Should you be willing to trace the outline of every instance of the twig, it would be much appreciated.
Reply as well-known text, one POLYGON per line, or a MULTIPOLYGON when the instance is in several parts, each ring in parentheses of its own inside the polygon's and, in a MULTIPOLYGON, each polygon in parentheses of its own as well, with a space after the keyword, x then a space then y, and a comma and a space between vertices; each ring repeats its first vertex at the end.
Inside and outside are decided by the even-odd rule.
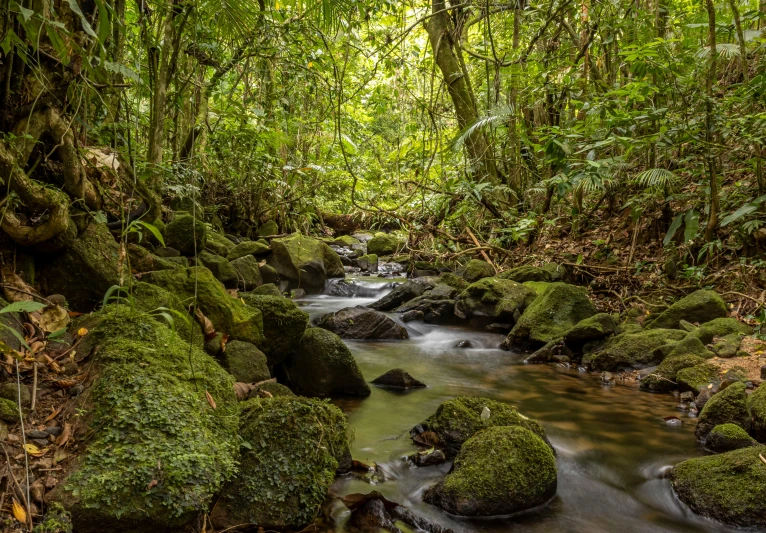
POLYGON ((491 260, 479 242, 469 227, 466 224, 466 230, 469 235, 480 252, 484 259, 492 266, 496 273, 499 272, 497 268, 491 260))
POLYGON ((734 291, 729 291, 727 292, 721 293, 721 296, 727 295, 731 294, 746 298, 754 302, 760 306, 758 307, 766 305, 766 302, 757 299, 742 293, 734 291))
POLYGON ((36 402, 37 391, 38 379, 38 364, 36 360, 33 364, 33 384, 31 402, 30 410, 33 411, 35 410, 36 402))
POLYGON ((15 485, 19 495, 25 508, 27 513, 28 523, 28 528, 31 532, 32 528, 32 522, 31 511, 28 500, 20 484, 16 478, 11 467, 10 457, 4 444, 0 443, 0 446, 2 446, 4 452, 7 460, 8 470, 15 485))
POLYGON ((46 302, 50 305, 54 304, 48 299, 33 293, 20 289, 13 285, 4 283, 0 283, 0 286, 8 288, 15 292, 18 292, 46 302))

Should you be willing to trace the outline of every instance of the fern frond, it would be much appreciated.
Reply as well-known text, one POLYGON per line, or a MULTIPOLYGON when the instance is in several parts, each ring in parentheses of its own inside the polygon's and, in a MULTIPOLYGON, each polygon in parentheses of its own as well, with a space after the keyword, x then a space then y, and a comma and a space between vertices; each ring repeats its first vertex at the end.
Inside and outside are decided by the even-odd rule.
POLYGON ((480 118, 475 122, 463 130, 453 141, 451 145, 453 150, 458 151, 464 147, 466 140, 472 136, 477 131, 486 128, 503 121, 514 115, 514 106, 506 105, 493 110, 491 114, 480 118))
POLYGON ((653 168, 642 172, 635 177, 634 182, 641 187, 648 189, 654 188, 661 189, 673 189, 678 181, 679 177, 669 170, 658 168, 653 168))

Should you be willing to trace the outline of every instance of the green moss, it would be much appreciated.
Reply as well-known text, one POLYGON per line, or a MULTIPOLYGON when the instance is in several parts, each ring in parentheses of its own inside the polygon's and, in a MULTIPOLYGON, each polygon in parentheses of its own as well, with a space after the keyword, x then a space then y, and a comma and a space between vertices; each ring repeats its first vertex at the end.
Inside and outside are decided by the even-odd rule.
POLYGON ((18 422, 19 420, 19 412, 17 402, 4 398, 0 398, 0 420, 11 423, 18 422))
POLYGON ((231 261, 232 266, 238 275, 238 286, 240 290, 249 291, 256 289, 263 282, 258 261, 254 256, 245 256, 231 261))
POLYGON ((331 243, 336 246, 342 246, 349 247, 360 244, 359 240, 351 236, 347 235, 343 235, 331 240, 331 243))
POLYGON ((657 349, 671 341, 679 341, 685 337, 686 333, 678 330, 663 330, 659 329, 632 333, 624 333, 608 339, 600 349, 583 357, 583 364, 590 364, 595 371, 613 371, 651 366, 658 363, 662 360, 662 353, 657 353, 657 349))
POLYGON ((664 359, 652 374, 645 377, 641 380, 640 387, 643 389, 658 392, 666 392, 677 389, 676 378, 679 371, 688 368, 704 363, 704 359, 698 356, 690 354, 684 355, 677 355, 664 359))
POLYGON ((269 367, 279 363, 291 352, 296 349, 300 342, 308 323, 308 314, 301 310, 291 299, 280 296, 260 295, 251 293, 241 295, 242 300, 250 307, 260 310, 263 318, 263 332, 266 339, 259 346, 267 356, 269 367))
POLYGON ((553 340, 561 338, 579 322, 596 314, 597 310, 588 298, 587 291, 579 287, 563 283, 550 283, 527 308, 508 336, 508 344, 534 347, 540 347, 553 340))
POLYGON ((495 270, 493 266, 487 262, 482 260, 472 259, 465 266, 462 273, 462 277, 466 282, 471 283, 475 282, 483 278, 487 278, 495 276, 495 270))
POLYGON ((381 256, 386 256, 398 253, 404 248, 405 243, 396 236, 392 234, 380 233, 376 233, 374 237, 367 243, 367 252, 381 256))
POLYGON ((528 281, 523 283, 523 285, 533 290, 537 295, 541 295, 547 290, 551 283, 547 282, 528 281))
POLYGON ((271 252, 271 248, 258 241, 247 241, 238 244, 231 248, 226 256, 229 261, 243 257, 252 255, 253 256, 261 256, 266 255, 271 252))
POLYGON ((565 277, 567 277, 567 267, 553 262, 548 262, 550 263, 545 263, 542 267, 551 277, 551 281, 555 282, 558 281, 564 281, 565 277))
POLYGON ((250 294, 255 295, 265 295, 278 297, 282 297, 284 296, 277 286, 272 283, 266 283, 251 291, 250 294))
POLYGON ((131 272, 137 273, 161 270, 166 270, 179 268, 179 265, 166 259, 156 256, 146 249, 135 244, 128 244, 128 255, 130 263, 131 272))
POLYGON ((602 339, 614 333, 616 329, 617 325, 613 316, 607 313, 599 313, 577 323, 573 328, 566 333, 565 340, 568 346, 583 345, 585 342, 602 339))
POLYGON ((131 287, 135 308, 139 311, 150 314, 157 320, 163 324, 168 325, 177 332, 184 341, 201 346, 204 340, 204 336, 198 322, 192 319, 186 307, 177 296, 158 286, 143 282, 137 281, 131 287), (173 323, 167 322, 169 317, 173 323))
POLYGON ((455 307, 455 313, 458 317, 471 319, 477 328, 492 322, 501 322, 511 324, 515 323, 515 317, 521 314, 536 298, 534 291, 523 285, 513 281, 491 277, 486 277, 470 284, 460 295, 455 307))
POLYGON ((97 379, 84 405, 91 437, 77 467, 57 489, 59 501, 72 512, 76 530, 95 520, 122 520, 138 524, 150 522, 158 530, 181 525, 208 508, 214 496, 236 469, 238 410, 231 377, 210 357, 197 348, 191 348, 172 331, 145 314, 139 314, 125 306, 110 306, 90 318, 92 329, 88 336, 96 338, 99 346, 94 362, 97 379), (206 399, 206 390, 218 405, 213 409, 206 399))
POLYGON ((528 429, 543 439, 547 442, 547 438, 543 429, 538 423, 523 416, 512 406, 487 398, 477 397, 459 396, 444 402, 437 408, 436 412, 411 431, 414 437, 421 430, 434 432, 438 435, 444 450, 451 457, 456 455, 465 441, 482 429, 498 426, 518 426, 528 429), (480 417, 485 406, 490 410, 490 417, 484 420, 480 417))
POLYGON ((530 281, 535 282, 550 282, 552 281, 550 273, 542 268, 531 266, 533 265, 525 265, 523 266, 517 267, 501 273, 496 276, 500 278, 512 280, 521 283, 530 281))
POLYGON ((717 318, 702 324, 688 335, 696 337, 704 344, 710 344, 714 337, 722 337, 733 334, 751 335, 753 331, 751 327, 739 321, 735 318, 717 318))
POLYGON ((238 276, 237 272, 231 263, 225 258, 207 251, 203 251, 198 254, 197 258, 199 262, 203 266, 212 272, 213 276, 227 288, 234 289, 238 287, 238 276))
POLYGON ((657 349, 657 356, 662 359, 679 355, 693 354, 705 360, 713 358, 715 355, 712 351, 708 350, 698 338, 687 334, 686 337, 677 342, 671 342, 657 349))
POLYGON ((345 277, 345 271, 338 255, 325 243, 319 240, 297 234, 288 237, 275 239, 271 242, 272 252, 267 258, 268 264, 275 268, 282 280, 289 282, 292 288, 301 288, 316 292, 324 289, 325 282, 328 278, 345 277))
POLYGON ((339 460, 348 449, 347 428, 345 418, 340 410, 327 402, 302 398, 281 396, 267 399, 252 399, 242 403, 240 435, 246 444, 242 449, 240 473, 227 485, 210 517, 217 529, 248 523, 267 528, 298 528, 313 521, 327 495, 327 491, 334 478, 339 460))
POLYGON ((748 398, 747 405, 751 420, 752 425, 751 430, 754 437, 760 442, 766 442, 766 384, 761 384, 748 398))
POLYGON ((730 423, 735 424, 747 431, 750 426, 750 419, 747 407, 747 397, 745 385, 738 381, 712 396, 705 405, 699 415, 695 433, 697 439, 704 440, 716 425, 730 423))
POLYGON ((191 256, 198 252, 204 250, 207 240, 207 230, 204 223, 187 214, 186 215, 176 216, 171 222, 167 224, 165 232, 165 240, 166 246, 176 249, 184 256, 191 256))
POLYGON ((662 313, 646 327, 650 329, 662 328, 669 329, 681 329, 680 321, 685 320, 692 323, 703 323, 727 316, 726 304, 720 296, 713 291, 705 290, 698 290, 683 298, 662 313))
POLYGON ((719 369, 716 365, 709 363, 702 363, 691 367, 685 368, 677 372, 676 379, 679 389, 683 391, 691 391, 697 393, 704 388, 707 388, 710 383, 714 384, 719 382, 718 375, 719 369))
POLYGON ((254 383, 270 379, 270 373, 268 368, 266 355, 252 344, 239 341, 231 341, 226 344, 225 350, 220 354, 219 359, 221 364, 234 378, 237 382, 254 383))
POLYGON ((259 237, 263 237, 275 235, 279 234, 279 228, 276 222, 269 220, 259 226, 257 234, 259 237))
POLYGON ((465 290, 469 284, 461 277, 451 272, 447 272, 439 275, 438 282, 444 284, 448 285, 460 291, 465 290))
POLYGON ((218 255, 225 257, 228 253, 235 245, 233 242, 224 236, 216 232, 208 231, 207 234, 207 238, 205 248, 210 251, 218 255))
POLYGON ((752 446, 757 445, 757 442, 752 438, 738 425, 730 423, 726 423, 714 427, 709 434, 706 441, 706 448, 712 451, 719 453, 752 446))
POLYGON ((522 427, 500 426, 482 430, 466 441, 454 462, 453 470, 446 478, 425 494, 424 500, 438 506, 452 514, 468 516, 489 516, 511 514, 541 505, 549 500, 556 493, 557 473, 555 457, 550 448, 539 436, 522 427))
POLYGON ((71 515, 59 503, 53 503, 47 510, 43 519, 33 530, 34 533, 72 533, 73 529, 71 519, 71 515))
POLYGON ((760 459, 759 454, 766 454, 766 447, 760 446, 740 449, 717 455, 696 458, 685 461, 675 466, 670 476, 673 487, 681 500, 688 505, 697 513, 730 524, 746 527, 766 527, 766 500, 763 496, 766 492, 766 467, 760 459))
POLYGON ((295 395, 289 388, 282 384, 272 381, 268 381, 256 387, 251 393, 250 398, 257 397, 259 391, 267 392, 273 396, 271 397, 284 396, 295 397, 295 395))

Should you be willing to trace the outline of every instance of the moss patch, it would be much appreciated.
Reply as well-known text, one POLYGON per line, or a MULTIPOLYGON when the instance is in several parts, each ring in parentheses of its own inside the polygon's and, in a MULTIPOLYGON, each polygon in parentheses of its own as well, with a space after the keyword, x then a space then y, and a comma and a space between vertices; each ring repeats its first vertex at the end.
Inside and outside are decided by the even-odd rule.
POLYGON ((249 306, 259 310, 263 318, 263 331, 266 340, 259 346, 267 356, 269 367, 279 363, 291 352, 296 349, 300 342, 308 323, 308 314, 303 311, 291 300, 282 296, 260 295, 251 293, 241 295, 242 300, 249 306))
POLYGON ((512 280, 521 283, 530 281, 537 282, 550 282, 552 281, 550 272, 547 271, 542 268, 531 266, 533 265, 524 265, 501 273, 496 277, 512 280))
POLYGON ((255 383, 269 379, 271 378, 267 362, 266 355, 253 345, 245 342, 235 340, 227 343, 224 351, 220 354, 219 358, 222 365, 238 382, 255 383))
POLYGON ((637 368, 642 368, 660 363, 663 355, 656 350, 672 341, 679 341, 685 337, 686 332, 675 330, 659 330, 639 331, 635 333, 624 333, 608 339, 600 349, 586 355, 583 359, 583 363, 588 364, 596 371, 614 371, 637 368))
POLYGON ((472 259, 465 266, 462 273, 462 277, 466 282, 471 283, 475 282, 481 279, 495 276, 495 268, 487 262, 482 260, 472 259))
POLYGON ((715 394, 705 405, 699 415, 695 434, 697 439, 704 440, 713 428, 720 424, 733 423, 748 431, 750 424, 750 418, 748 413, 746 388, 743 383, 738 382, 730 385, 722 391, 715 394))
POLYGON ((272 240, 272 254, 267 258, 268 264, 275 268, 282 280, 289 282, 291 288, 303 288, 310 292, 319 292, 324 289, 325 282, 328 278, 345 277, 345 271, 338 255, 325 243, 319 240, 297 234, 287 237, 272 240))
POLYGON ((256 241, 247 241, 236 245, 230 249, 226 257, 231 261, 243 257, 251 255, 256 256, 268 255, 271 251, 271 249, 268 245, 264 245, 262 242, 256 241))
POLYGON ((720 296, 713 291, 707 290, 698 290, 688 295, 672 305, 646 327, 650 329, 662 328, 667 329, 681 329, 680 321, 685 320, 692 323, 703 323, 727 316, 726 304, 720 296))
POLYGON ((747 406, 751 421, 751 430, 754 437, 760 442, 766 442, 766 384, 761 384, 748 398, 747 406))
POLYGON ((534 291, 523 285, 513 281, 492 277, 486 277, 469 285, 459 296, 455 308, 455 313, 458 317, 469 319, 475 327, 482 327, 494 322, 512 324, 516 322, 515 317, 520 315, 536 298, 534 291))
POLYGON ((194 218, 187 214, 183 214, 174 218, 171 222, 167 224, 164 237, 166 246, 176 249, 184 256, 192 256, 196 252, 204 250, 207 239, 207 232, 205 224, 200 220, 194 218))
POLYGON ((398 239, 395 235, 382 233, 376 233, 374 237, 367 243, 367 249, 368 253, 375 254, 379 256, 387 256, 400 252, 404 247, 404 242, 398 239))
POLYGON ((710 383, 716 384, 720 381, 718 377, 719 368, 715 365, 710 363, 705 362, 697 365, 679 370, 676 375, 676 380, 680 391, 690 391, 696 393, 707 387, 710 383))
POLYGON ((757 445, 756 441, 748 435, 746 431, 736 424, 726 423, 714 427, 709 434, 706 441, 706 448, 712 451, 719 453, 752 446, 757 445))
POLYGON ((641 380, 640 387, 645 390, 649 390, 655 392, 667 392, 678 388, 676 378, 679 371, 684 369, 693 367, 704 362, 701 357, 691 354, 668 357, 663 360, 653 373, 645 377, 641 380))
POLYGON ((717 318, 701 325, 688 335, 698 338, 705 345, 712 343, 714 337, 722 337, 733 334, 749 335, 753 333, 753 329, 749 326, 741 322, 734 318, 717 318))

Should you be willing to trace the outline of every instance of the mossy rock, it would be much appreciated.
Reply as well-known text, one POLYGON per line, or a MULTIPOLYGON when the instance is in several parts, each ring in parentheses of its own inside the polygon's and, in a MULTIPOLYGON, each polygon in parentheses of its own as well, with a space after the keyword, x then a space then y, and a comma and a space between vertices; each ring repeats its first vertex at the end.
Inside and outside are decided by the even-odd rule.
POLYGON ((188 197, 175 197, 170 200, 169 207, 174 212, 185 212, 190 214, 193 213, 200 217, 204 214, 204 210, 201 204, 195 199, 188 197))
POLYGON ((183 256, 180 256, 176 257, 168 257, 164 258, 167 262, 173 263, 181 267, 182 268, 188 268, 190 264, 188 258, 187 258, 183 256))
POLYGON ((742 428, 736 424, 728 423, 717 425, 709 432, 705 445, 707 449, 716 453, 720 453, 758 445, 758 443, 742 428))
POLYGON ((255 295, 264 295, 268 296, 285 297, 276 285, 272 283, 264 283, 264 284, 256 288, 249 293, 255 295))
POLYGON ((409 432, 414 437, 426 431, 434 432, 438 437, 440 446, 449 457, 454 457, 466 441, 479 431, 488 428, 498 426, 518 426, 529 430, 548 443, 545 432, 540 424, 520 414, 516 408, 501 402, 487 398, 477 397, 459 396, 443 402, 437 409, 435 413, 409 432), (490 418, 482 419, 481 414, 485 407, 490 411, 490 418))
POLYGON ((406 313, 410 311, 417 311, 423 313, 423 318, 425 323, 438 324, 448 324, 456 321, 454 311, 456 303, 454 299, 458 292, 456 288, 443 283, 438 283, 434 288, 429 290, 398 307, 394 311, 398 313, 406 313))
POLYGON ((279 234, 279 228, 276 222, 272 220, 269 220, 259 226, 257 234, 258 237, 265 237, 279 234))
POLYGON ((502 272, 496 276, 502 279, 507 279, 521 283, 529 281, 542 282, 552 282, 551 274, 545 269, 529 265, 524 265, 502 272))
POLYGON ((550 283, 526 309, 506 339, 506 346, 523 346, 533 348, 539 348, 551 341, 561 338, 579 322, 596 314, 597 310, 588 297, 587 292, 582 288, 564 283, 550 283))
POLYGON ((271 243, 272 253, 267 260, 268 264, 275 268, 281 279, 288 282, 290 288, 302 288, 310 292, 320 292, 324 290, 326 279, 331 278, 343 278, 346 273, 338 255, 325 243, 319 240, 297 234, 288 237, 275 239, 271 243))
POLYGON ((383 233, 376 233, 374 237, 367 242, 367 249, 368 253, 375 254, 379 256, 388 256, 399 252, 404 248, 405 243, 399 239, 396 235, 383 233))
POLYGON ((236 470, 238 443, 237 433, 239 412, 231 377, 210 357, 197 347, 191 347, 174 332, 145 313, 138 313, 125 305, 112 305, 87 318, 90 334, 99 343, 91 374, 95 379, 93 386, 81 398, 77 411, 84 413, 89 438, 81 456, 69 464, 66 476, 48 496, 49 501, 57 501, 72 514, 74 530, 85 533, 109 531, 154 532, 178 532, 208 510, 224 483, 236 470), (215 400, 216 408, 211 407, 207 394, 215 400))
POLYGON ((616 331, 617 325, 613 316, 607 313, 599 313, 577 323, 574 327, 567 332, 564 338, 565 343, 570 347, 582 346, 586 342, 598 340, 602 339, 611 335, 616 331))
POLYGON ((269 379, 271 377, 267 363, 267 356, 252 344, 240 341, 229 341, 226 345, 224 351, 220 354, 219 359, 221 364, 234 378, 236 382, 255 383, 269 379))
POLYGON ((446 272, 439 275, 438 279, 438 283, 446 284, 460 291, 465 290, 469 284, 460 276, 454 273, 450 272, 446 272))
POLYGON ((473 283, 481 279, 495 276, 496 272, 493 266, 487 262, 482 260, 472 259, 463 267, 462 276, 465 281, 469 283, 473 283))
POLYGON ((71 514, 67 511, 59 504, 54 503, 48 507, 42 520, 33 528, 33 533, 73 533, 73 528, 71 518, 71 514))
POLYGON ((569 272, 566 266, 558 264, 559 263, 550 262, 544 264, 541 269, 545 270, 550 276, 552 282, 564 281, 569 277, 569 272))
POLYGON ((583 363, 588 364, 596 371, 616 371, 630 369, 638 369, 657 364, 661 361, 661 354, 657 354, 657 349, 671 341, 679 341, 685 337, 686 333, 678 330, 670 330, 659 329, 632 333, 625 333, 609 338, 601 348, 584 356, 583 363))
POLYGON ((248 306, 257 309, 261 312, 263 319, 263 332, 265 339, 259 346, 268 357, 268 366, 273 366, 281 362, 287 355, 298 347, 308 324, 308 315, 303 311, 291 300, 282 296, 264 295, 250 293, 239 295, 248 306))
POLYGON ((235 245, 235 243, 219 233, 212 231, 207 231, 207 238, 205 248, 215 254, 225 257, 228 253, 235 245))
POLYGON ((226 257, 231 261, 232 261, 241 257, 250 256, 264 256, 271 253, 271 247, 258 241, 247 241, 238 244, 230 249, 226 257))
POLYGON ((707 349, 703 343, 696 336, 687 335, 686 337, 676 342, 671 342, 658 348, 656 352, 659 359, 663 360, 668 357, 691 354, 699 357, 705 360, 715 357, 715 353, 707 349))
POLYGON ((10 423, 14 423, 19 421, 19 411, 17 402, 9 399, 4 398, 0 398, 0 420, 10 423))
POLYGON ((259 264, 259 270, 264 284, 278 284, 280 281, 280 276, 275 268, 267 264, 259 264))
POLYGON ((492 516, 512 514, 540 506, 548 501, 555 495, 557 486, 557 473, 555 457, 550 448, 539 436, 525 428, 517 426, 496 426, 478 432, 464 443, 454 462, 452 471, 441 481, 424 493, 424 500, 454 515, 467 516, 492 516))
POLYGON ((678 385, 678 389, 682 391, 690 391, 696 394, 710 385, 716 385, 720 383, 719 374, 719 367, 708 362, 704 362, 691 367, 685 368, 678 371, 676 375, 676 380, 678 385))
POLYGON ((728 313, 725 302, 716 292, 708 290, 698 290, 688 295, 672 305, 645 327, 649 329, 681 329, 680 321, 685 320, 691 323, 705 323, 718 318, 726 317, 728 313))
POLYGON ((720 358, 731 358, 736 356, 742 343, 742 334, 738 333, 733 333, 722 337, 718 337, 710 344, 710 351, 720 358))
POLYGON ((240 340, 260 346, 263 342, 263 323, 260 311, 244 304, 227 293, 224 287, 209 270, 203 267, 190 267, 192 268, 148 273, 141 280, 160 286, 179 298, 183 305, 192 305, 196 293, 198 307, 207 318, 211 320, 216 330, 227 334, 234 340, 240 340))
POLYGON ((723 390, 715 394, 705 405, 699 415, 695 431, 695 435, 698 440, 704 440, 713 428, 720 424, 732 423, 742 427, 746 432, 750 428, 750 417, 748 412, 746 388, 743 383, 738 382, 730 385, 723 390))
POLYGON ((675 466, 670 475, 672 485, 680 500, 688 505, 696 513, 725 523, 743 527, 766 527, 766 467, 758 455, 766 455, 766 446, 758 446, 745 448, 715 455, 690 459, 675 466))
POLYGON ((415 298, 423 294, 434 287, 438 283, 438 278, 434 277, 421 277, 413 279, 409 279, 405 283, 398 285, 390 292, 375 302, 367 306, 380 311, 390 311, 415 298))
POLYGON ((330 244, 337 246, 346 247, 351 247, 354 245, 358 245, 362 242, 358 239, 349 235, 343 235, 330 240, 330 244))
POLYGON ((184 256, 191 256, 204 250, 207 240, 207 229, 205 223, 187 214, 186 215, 176 216, 171 222, 167 224, 165 232, 165 240, 166 246, 176 249, 184 256))
POLYGON ((188 313, 188 309, 176 295, 156 285, 136 280, 131 287, 133 304, 137 310, 151 315, 158 321, 175 329, 181 338, 185 341, 202 347, 204 340, 204 335, 200 326, 188 313), (160 308, 171 309, 174 313, 162 313, 160 308), (173 324, 169 324, 165 315, 169 315, 173 324))
POLYGON ((356 265, 364 271, 377 272, 379 267, 379 259, 377 255, 373 254, 366 254, 361 256, 356 259, 356 265))
POLYGON ((345 416, 338 408, 326 402, 311 399, 281 396, 281 397, 251 399, 241 403, 241 419, 240 436, 247 446, 242 448, 239 472, 231 482, 227 484, 210 516, 213 525, 218 530, 249 523, 267 529, 299 529, 314 521, 326 497, 341 458, 349 448, 345 416))
POLYGON ((657 392, 668 392, 678 388, 676 381, 678 372, 686 368, 690 368, 705 362, 703 358, 692 354, 685 355, 677 355, 665 358, 657 367, 654 372, 646 376, 641 380, 640 387, 642 389, 657 392))
POLYGON ((766 442, 766 384, 761 384, 753 393, 749 395, 747 403, 748 410, 751 422, 751 434, 760 442, 766 442))
POLYGON ((455 314, 460 318, 468 319, 474 327, 484 327, 492 323, 504 323, 513 325, 518 317, 532 304, 537 297, 532 289, 514 281, 492 277, 485 277, 467 286, 465 290, 459 295, 455 308, 455 314))
MULTIPOLYGON (((23 324, 27 320, 19 313, 0 313, 0 342, 14 350, 19 351, 23 348, 19 339, 24 338, 25 332, 23 324)), ((4 308, 11 304, 0 297, 0 309, 4 308)))
POLYGON ((262 395, 265 391, 273 397, 282 396, 296 397, 296 395, 286 386, 275 381, 269 380, 253 389, 250 393, 248 399, 263 397, 262 395))
POLYGON ((167 259, 156 256, 144 247, 132 243, 128 245, 128 256, 130 263, 130 268, 133 273, 140 273, 161 270, 169 270, 181 267, 180 265, 167 259))
POLYGON ((206 251, 203 251, 198 254, 197 259, 201 265, 211 271, 214 277, 224 285, 227 289, 235 289, 238 285, 238 275, 232 264, 225 258, 206 251))
POLYGON ((22 382, 20 387, 15 381, 0 384, 0 398, 6 399, 18 404, 20 398, 22 407, 28 407, 31 403, 31 394, 29 388, 22 382))
POLYGON ((237 274, 238 280, 238 288, 243 291, 251 291, 255 289, 263 283, 258 262, 253 256, 244 256, 230 262, 237 274))
POLYGON ((693 331, 689 333, 689 336, 693 336, 698 338, 705 345, 709 344, 713 341, 714 337, 722 337, 734 334, 749 335, 753 333, 753 329, 749 326, 739 321, 735 318, 716 318, 701 325, 693 331))
POLYGON ((291 389, 298 394, 310 397, 340 397, 344 396, 363 397, 369 396, 371 391, 349 349, 338 336, 331 332, 320 328, 310 328, 305 331, 297 348, 282 364, 281 369, 288 379, 291 389))

